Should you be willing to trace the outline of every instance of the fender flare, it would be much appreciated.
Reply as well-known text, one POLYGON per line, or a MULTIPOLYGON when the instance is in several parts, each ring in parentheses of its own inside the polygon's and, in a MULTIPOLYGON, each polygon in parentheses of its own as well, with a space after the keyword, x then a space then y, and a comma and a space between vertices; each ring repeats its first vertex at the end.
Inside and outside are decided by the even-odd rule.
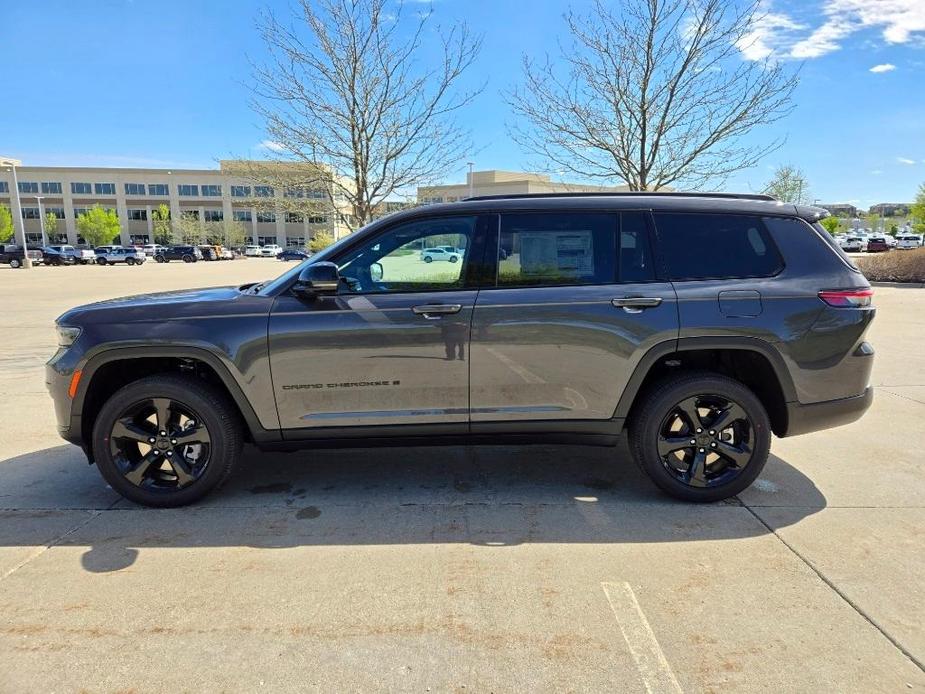
POLYGON ((688 351, 714 349, 752 351, 767 358, 775 373, 786 403, 797 402, 796 391, 789 371, 779 350, 771 343, 761 338, 741 337, 690 337, 662 342, 652 347, 639 361, 619 401, 614 414, 614 418, 626 418, 640 390, 645 378, 656 363, 670 355, 688 351))
POLYGON ((81 368, 82 378, 72 403, 72 419, 71 426, 80 432, 85 398, 95 374, 104 365, 112 362, 146 358, 186 358, 202 362, 212 369, 231 396, 255 442, 274 441, 282 440, 279 430, 267 430, 261 424, 250 402, 225 363, 220 357, 205 347, 189 345, 151 345, 153 346, 111 347, 102 349, 88 358, 81 368))

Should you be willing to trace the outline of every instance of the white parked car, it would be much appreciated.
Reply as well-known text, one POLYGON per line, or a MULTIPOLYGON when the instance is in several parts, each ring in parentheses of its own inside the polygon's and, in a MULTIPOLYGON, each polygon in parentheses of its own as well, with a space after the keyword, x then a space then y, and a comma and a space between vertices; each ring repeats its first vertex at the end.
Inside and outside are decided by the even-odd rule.
POLYGON ((861 252, 866 244, 866 241, 859 236, 847 236, 840 244, 843 251, 850 252, 861 252))
POLYGON ((254 245, 246 245, 244 251, 244 256, 255 257, 260 255, 260 246, 254 245))
POLYGON ((436 248, 432 248, 421 250, 421 259, 426 263, 430 263, 436 261, 447 261, 453 263, 459 262, 461 254, 457 252, 452 252, 441 247, 436 248))
POLYGON ((896 237, 896 249, 908 249, 919 248, 924 244, 921 236, 913 234, 903 234, 896 237))
POLYGON ((76 263, 84 265, 96 262, 96 254, 92 249, 82 248, 77 248, 72 246, 68 246, 69 250, 68 253, 74 257, 76 263))
POLYGON ((96 262, 101 265, 124 263, 129 266, 143 264, 147 259, 145 253, 134 248, 123 248, 113 248, 104 253, 96 255, 96 262))
POLYGON ((274 244, 266 245, 260 247, 259 257, 270 257, 275 258, 282 250, 281 246, 274 244))
POLYGON ((235 257, 234 253, 230 248, 222 247, 220 254, 220 259, 225 260, 233 260, 235 257))
POLYGON ((161 251, 165 250, 166 247, 158 244, 147 244, 143 246, 143 250, 146 256, 151 257, 155 256, 161 251))

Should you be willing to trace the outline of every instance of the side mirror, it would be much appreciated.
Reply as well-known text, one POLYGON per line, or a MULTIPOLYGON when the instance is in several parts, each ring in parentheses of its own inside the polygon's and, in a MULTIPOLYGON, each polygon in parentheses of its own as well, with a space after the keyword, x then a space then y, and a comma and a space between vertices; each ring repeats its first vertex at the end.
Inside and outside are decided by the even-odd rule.
POLYGON ((312 299, 325 295, 332 295, 337 293, 340 282, 340 277, 337 265, 331 262, 321 261, 307 266, 301 271, 292 291, 299 297, 312 299))
POLYGON ((370 265, 370 274, 372 281, 377 282, 381 281, 383 277, 384 271, 383 266, 379 262, 375 262, 370 265))

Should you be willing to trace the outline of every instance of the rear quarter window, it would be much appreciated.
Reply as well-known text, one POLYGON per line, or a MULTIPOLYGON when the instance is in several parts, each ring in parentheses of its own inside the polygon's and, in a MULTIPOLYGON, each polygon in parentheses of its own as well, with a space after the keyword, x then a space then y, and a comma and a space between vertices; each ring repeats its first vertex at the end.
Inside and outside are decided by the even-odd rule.
POLYGON ((659 241, 671 280, 683 280, 770 277, 783 270, 783 261, 761 218, 750 215, 683 213, 655 213, 654 217, 659 241))

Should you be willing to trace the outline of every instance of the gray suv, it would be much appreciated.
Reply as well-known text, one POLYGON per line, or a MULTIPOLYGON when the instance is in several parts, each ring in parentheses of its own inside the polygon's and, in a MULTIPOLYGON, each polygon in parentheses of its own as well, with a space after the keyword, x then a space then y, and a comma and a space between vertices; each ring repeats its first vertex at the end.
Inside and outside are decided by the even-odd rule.
POLYGON ((47 385, 54 399, 59 433, 82 448, 113 488, 135 502, 158 507, 190 503, 220 485, 234 469, 245 441, 265 451, 403 443, 582 443, 612 447, 625 434, 636 462, 660 489, 683 500, 718 501, 742 491, 759 475, 768 457, 771 435, 790 436, 853 422, 870 406, 873 350, 864 338, 874 316, 870 285, 818 223, 825 210, 780 203, 764 196, 716 194, 561 194, 478 198, 409 210, 378 220, 267 283, 142 295, 70 309, 57 320, 60 348, 47 365, 47 385), (426 263, 421 251, 439 246, 461 249, 459 263, 426 263))

